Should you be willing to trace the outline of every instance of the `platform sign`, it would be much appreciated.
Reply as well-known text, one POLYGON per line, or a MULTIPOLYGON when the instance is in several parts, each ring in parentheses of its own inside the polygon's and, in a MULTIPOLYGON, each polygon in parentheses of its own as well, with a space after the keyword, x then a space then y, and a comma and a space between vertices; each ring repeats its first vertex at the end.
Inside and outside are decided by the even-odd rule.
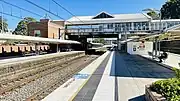
POLYGON ((87 79, 89 76, 89 74, 83 74, 77 73, 79 74, 74 75, 73 78, 78 79, 87 79))

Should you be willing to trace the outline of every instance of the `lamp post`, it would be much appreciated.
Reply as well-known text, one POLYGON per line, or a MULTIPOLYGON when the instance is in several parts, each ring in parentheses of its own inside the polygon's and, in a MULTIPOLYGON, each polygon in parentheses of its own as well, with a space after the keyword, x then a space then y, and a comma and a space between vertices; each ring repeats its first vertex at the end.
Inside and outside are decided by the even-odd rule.
MULTIPOLYGON (((159 32, 160 30, 159 34, 161 34, 162 30, 162 14, 160 10, 148 8, 149 9, 145 9, 142 11, 146 11, 157 12, 159 13, 159 21, 160 19, 159 26, 159 32)), ((155 56, 157 56, 157 51, 159 51, 159 56, 160 54, 160 39, 158 43, 157 42, 157 38, 156 40, 156 45, 155 52, 155 56), (157 48, 157 44, 159 48, 158 50, 157 48)))
POLYGON ((1 6, 1 12, 2 10, 1 15, 1 29, 2 27, 1 32, 2 34, 4 31, 3 18, 3 3, 1 6))

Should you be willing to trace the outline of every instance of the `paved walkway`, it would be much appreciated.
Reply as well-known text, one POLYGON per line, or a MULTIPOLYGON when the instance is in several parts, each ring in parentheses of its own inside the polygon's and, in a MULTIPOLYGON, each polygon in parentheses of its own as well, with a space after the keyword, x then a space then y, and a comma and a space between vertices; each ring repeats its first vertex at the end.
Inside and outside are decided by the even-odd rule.
POLYGON ((115 85, 118 90, 117 94, 114 95, 119 95, 118 100, 119 101, 144 101, 145 87, 145 85, 150 84, 155 81, 161 79, 169 78, 174 76, 173 72, 172 71, 157 64, 147 60, 138 56, 133 55, 123 54, 116 53, 115 58, 115 73, 112 73, 111 76, 116 76, 116 83, 115 85))
MULTIPOLYGON (((166 58, 162 63, 159 63, 163 65, 169 66, 169 68, 176 67, 174 68, 179 68, 180 70, 180 55, 178 54, 171 53, 167 52, 168 56, 167 60, 166 58)), ((152 59, 152 56, 146 55, 140 55, 146 58, 150 59, 154 61, 159 61, 159 59, 158 58, 154 59, 152 59)), ((159 53, 159 52, 158 51, 158 53, 159 53)), ((161 53, 162 53, 162 52, 161 51, 161 53)))
POLYGON ((110 56, 110 54, 109 54, 100 65, 92 75, 87 82, 81 89, 78 93, 73 100, 74 101, 92 101, 94 95, 101 79, 104 72, 105 68, 110 56))
POLYGON ((164 79, 173 77, 174 75, 172 71, 146 59, 139 56, 134 55, 130 55, 116 52, 106 52, 105 54, 100 57, 95 61, 80 72, 80 74, 90 74, 89 79, 77 79, 75 78, 70 84, 69 82, 67 87, 62 86, 53 92, 42 101, 46 101, 78 101, 145 101, 144 99, 145 89, 145 85, 150 84, 155 81, 160 79, 164 79))
MULTIPOLYGON (((58 88, 42 100, 43 101, 72 101, 74 99, 75 101, 75 98, 78 92, 81 90, 88 80, 90 80, 91 75, 93 74, 105 59, 110 53, 111 52, 107 52, 101 56, 94 61, 85 68, 78 73, 78 75, 74 75, 74 77, 70 79, 65 83, 58 88)), ((79 97, 81 98, 85 98, 85 96, 83 97, 79 97)), ((81 101, 85 101, 83 100, 78 100, 81 101)), ((91 97, 92 99, 92 96, 91 97)))

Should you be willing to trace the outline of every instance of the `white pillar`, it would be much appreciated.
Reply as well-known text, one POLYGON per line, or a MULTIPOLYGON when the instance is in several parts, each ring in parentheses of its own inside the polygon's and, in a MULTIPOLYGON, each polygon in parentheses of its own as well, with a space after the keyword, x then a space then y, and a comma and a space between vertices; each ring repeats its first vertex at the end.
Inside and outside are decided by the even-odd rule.
POLYGON ((59 52, 59 46, 58 45, 60 44, 57 44, 57 52, 59 52))
POLYGON ((134 24, 135 23, 131 22, 131 30, 135 31, 134 30, 134 24))

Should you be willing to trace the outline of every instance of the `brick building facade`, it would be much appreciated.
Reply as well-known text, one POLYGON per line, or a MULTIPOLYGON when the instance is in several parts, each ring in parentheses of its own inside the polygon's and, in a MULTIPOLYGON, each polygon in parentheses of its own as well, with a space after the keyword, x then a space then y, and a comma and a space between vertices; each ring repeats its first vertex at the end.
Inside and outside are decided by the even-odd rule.
POLYGON ((41 19, 40 22, 32 22, 28 24, 28 32, 29 36, 37 36, 46 38, 59 39, 64 39, 64 21, 58 21, 60 20, 56 21, 52 21, 48 19, 41 19))

